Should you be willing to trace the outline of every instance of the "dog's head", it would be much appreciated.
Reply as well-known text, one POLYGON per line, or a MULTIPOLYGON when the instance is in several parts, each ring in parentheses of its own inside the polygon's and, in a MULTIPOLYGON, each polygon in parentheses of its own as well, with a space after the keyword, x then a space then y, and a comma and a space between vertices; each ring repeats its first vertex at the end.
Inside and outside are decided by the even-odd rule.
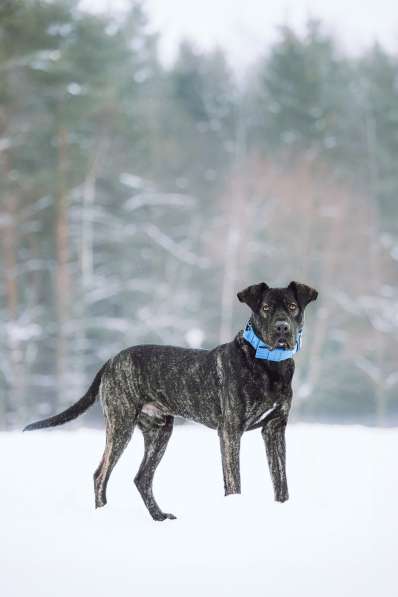
POLYGON ((318 292, 311 287, 293 281, 285 288, 271 288, 264 282, 250 286, 237 294, 239 301, 248 305, 252 311, 251 321, 254 331, 259 338, 272 349, 279 348, 293 349, 296 343, 298 334, 302 329, 304 321, 304 311, 309 302, 316 300, 318 292))

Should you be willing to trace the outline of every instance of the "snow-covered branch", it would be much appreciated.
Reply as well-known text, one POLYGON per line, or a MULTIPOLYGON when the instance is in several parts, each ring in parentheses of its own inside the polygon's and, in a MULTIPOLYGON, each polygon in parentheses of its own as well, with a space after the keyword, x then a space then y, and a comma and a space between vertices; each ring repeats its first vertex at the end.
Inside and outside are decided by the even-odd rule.
POLYGON ((164 233, 156 226, 152 224, 148 224, 144 226, 144 230, 149 237, 156 243, 175 257, 180 260, 190 265, 194 265, 203 268, 208 267, 208 260, 195 254, 188 249, 177 243, 170 237, 164 233))

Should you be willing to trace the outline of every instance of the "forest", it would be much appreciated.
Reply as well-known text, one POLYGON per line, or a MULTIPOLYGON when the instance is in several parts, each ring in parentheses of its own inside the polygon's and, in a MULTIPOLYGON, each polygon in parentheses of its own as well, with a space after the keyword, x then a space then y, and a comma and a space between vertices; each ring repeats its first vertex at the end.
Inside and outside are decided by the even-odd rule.
MULTIPOLYGON (((398 423, 398 168, 398 55, 375 43, 356 56, 345 53, 319 20, 309 20, 303 33, 281 24, 278 38, 245 73, 238 73, 221 48, 205 51, 187 40, 181 43, 174 63, 165 67, 158 53, 159 35, 151 26, 143 2, 130 3, 123 13, 92 14, 81 9, 77 0, 5 0, 0 7, 0 369, 0 429, 13 429, 65 407, 81 396, 102 364, 119 350, 134 344, 157 343, 209 348, 230 340, 245 325, 249 312, 236 299, 236 292, 259 280, 278 287, 296 279, 319 289, 319 300, 308 311, 302 352, 297 358, 293 420, 390 426, 398 423)), ((101 420, 95 411, 91 423, 101 420)))

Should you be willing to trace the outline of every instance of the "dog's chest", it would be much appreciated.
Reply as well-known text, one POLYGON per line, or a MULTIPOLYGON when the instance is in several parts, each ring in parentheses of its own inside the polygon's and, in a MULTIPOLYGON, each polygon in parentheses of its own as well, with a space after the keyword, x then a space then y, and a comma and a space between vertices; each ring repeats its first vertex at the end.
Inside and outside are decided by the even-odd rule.
POLYGON ((291 384, 284 379, 278 376, 273 377, 266 373, 261 372, 256 375, 248 375, 243 378, 239 390, 239 401, 244 411, 244 418, 247 427, 259 420, 266 412, 276 404, 281 405, 286 404, 286 409, 290 405, 291 397, 291 384))

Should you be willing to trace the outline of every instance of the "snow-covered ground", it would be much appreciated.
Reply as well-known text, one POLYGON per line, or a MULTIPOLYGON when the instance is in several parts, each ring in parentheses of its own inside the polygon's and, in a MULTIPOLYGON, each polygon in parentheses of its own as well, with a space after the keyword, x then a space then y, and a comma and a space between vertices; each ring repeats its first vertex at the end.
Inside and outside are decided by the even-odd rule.
POLYGON ((111 477, 108 489, 108 506, 95 512, 93 505, 92 474, 102 454, 105 433, 87 430, 0 434, 0 592, 3 597, 87 597, 162 596, 339 597, 390 597, 397 595, 398 540, 398 431, 326 426, 289 425, 287 437, 290 501, 284 504, 274 503, 261 437, 257 432, 247 433, 243 439, 241 463, 243 495, 224 498, 217 434, 204 428, 191 425, 177 428, 155 478, 155 490, 161 507, 178 515, 177 521, 152 522, 132 482, 142 454, 142 438, 137 432, 111 477))

